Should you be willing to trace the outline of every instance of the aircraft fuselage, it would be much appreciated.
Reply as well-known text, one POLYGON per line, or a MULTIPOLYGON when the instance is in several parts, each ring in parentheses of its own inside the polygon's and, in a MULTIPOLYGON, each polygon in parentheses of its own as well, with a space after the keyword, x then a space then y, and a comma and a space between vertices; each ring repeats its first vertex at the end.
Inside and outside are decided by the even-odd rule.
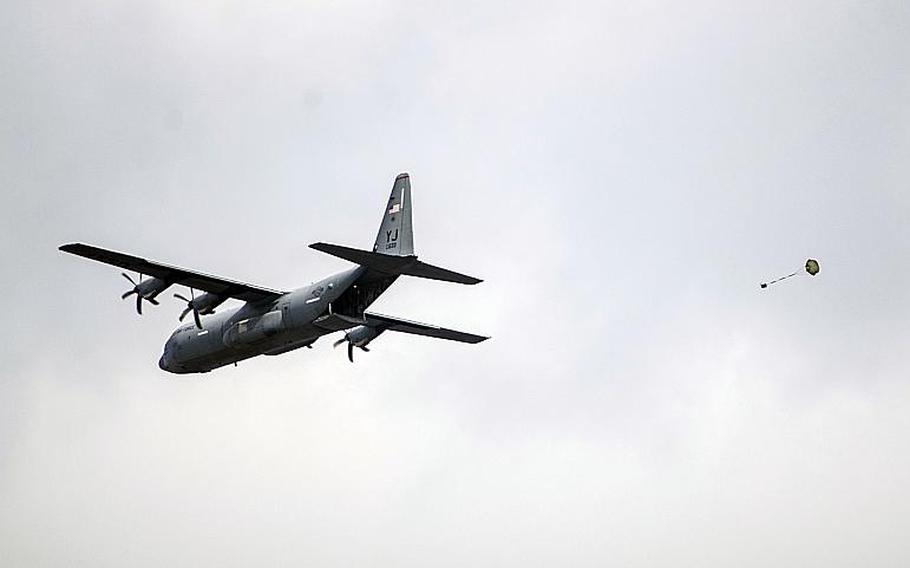
POLYGON ((160 369, 179 374, 204 372, 259 355, 276 355, 312 344, 321 336, 332 333, 350 325, 338 326, 332 317, 331 304, 356 284, 365 271, 362 267, 356 267, 285 294, 270 302, 263 304, 248 303, 236 309, 222 311, 202 319, 202 330, 191 321, 177 328, 166 342, 159 364, 160 369))

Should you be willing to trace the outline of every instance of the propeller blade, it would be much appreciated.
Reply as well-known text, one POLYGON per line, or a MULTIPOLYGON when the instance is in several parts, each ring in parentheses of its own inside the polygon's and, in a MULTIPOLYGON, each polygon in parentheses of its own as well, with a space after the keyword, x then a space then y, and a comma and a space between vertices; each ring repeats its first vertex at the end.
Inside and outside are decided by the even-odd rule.
POLYGON ((158 304, 159 306, 159 301, 154 298, 147 298, 147 302, 148 301, 152 304, 157 306, 158 304))
POLYGON ((137 293, 136 304, 137 313, 140 315, 142 314, 142 297, 141 295, 137 293))
POLYGON ((342 338, 333 343, 333 348, 336 348, 347 340, 346 336, 342 338))
POLYGON ((348 357, 351 363, 353 363, 354 362, 353 357, 353 350, 354 346, 352 342, 348 342, 348 350, 347 348, 348 353, 348 357))
POLYGON ((202 329, 202 326, 198 310, 196 308, 193 304, 195 299, 192 288, 190 288, 192 299, 188 299, 184 296, 178 293, 174 293, 174 297, 179 299, 187 303, 187 307, 182 312, 178 319, 182 322, 186 315, 191 311, 193 312, 195 324, 196 324, 197 328, 202 329))
POLYGON ((129 296, 133 294, 138 294, 138 286, 134 280, 126 273, 122 271, 121 275, 126 279, 133 285, 132 289, 126 292, 121 295, 121 299, 125 299, 129 296))

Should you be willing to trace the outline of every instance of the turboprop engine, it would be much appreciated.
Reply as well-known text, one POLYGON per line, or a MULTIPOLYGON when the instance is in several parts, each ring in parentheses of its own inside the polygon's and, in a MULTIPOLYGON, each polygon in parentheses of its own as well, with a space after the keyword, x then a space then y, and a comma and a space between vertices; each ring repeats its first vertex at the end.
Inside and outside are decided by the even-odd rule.
POLYGON ((363 326, 359 326, 346 332, 343 338, 334 343, 332 347, 336 347, 345 342, 349 343, 347 350, 349 360, 353 363, 353 348, 357 347, 366 352, 369 352, 367 345, 385 330, 379 327, 363 326))
POLYGON ((174 297, 186 302, 186 306, 178 319, 182 322, 185 317, 189 312, 193 313, 195 324, 197 328, 202 329, 200 315, 205 315, 215 313, 215 308, 228 299, 228 297, 212 293, 205 293, 196 297, 192 288, 190 288, 191 298, 189 299, 180 294, 174 294, 174 297))
POLYGON ((133 294, 137 295, 136 302, 137 314, 142 314, 142 301, 145 300, 154 305, 158 305, 160 303, 154 298, 171 285, 170 283, 158 278, 151 278, 143 280, 141 275, 138 283, 133 280, 128 274, 122 273, 123 277, 127 279, 134 287, 123 294, 120 298, 124 299, 133 294))

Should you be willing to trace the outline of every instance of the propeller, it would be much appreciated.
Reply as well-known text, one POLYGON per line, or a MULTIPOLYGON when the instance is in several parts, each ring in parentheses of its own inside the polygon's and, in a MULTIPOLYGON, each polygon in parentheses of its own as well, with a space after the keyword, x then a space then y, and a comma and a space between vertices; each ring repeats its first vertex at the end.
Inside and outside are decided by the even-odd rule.
POLYGON ((154 305, 158 305, 160 303, 153 298, 145 298, 142 293, 140 286, 142 283, 142 276, 140 273, 140 280, 137 284, 127 273, 121 273, 123 277, 127 279, 134 287, 123 294, 122 293, 121 299, 125 299, 132 294, 136 294, 136 309, 138 314, 142 315, 142 300, 145 299, 154 305))
POLYGON ((336 348, 343 343, 348 342, 347 352, 349 360, 353 363, 353 351, 355 346, 366 352, 370 351, 366 346, 375 338, 385 330, 382 328, 363 326, 359 326, 347 332, 346 331, 344 337, 333 343, 333 348, 336 348))
POLYGON ((181 294, 175 293, 174 297, 182 300, 187 303, 187 307, 183 311, 179 317, 179 321, 182 321, 189 312, 192 311, 196 327, 202 330, 202 326, 199 311, 195 303, 195 296, 192 288, 190 288, 191 295, 191 299, 188 299, 181 294))
POLYGON ((350 362, 352 363, 354 362, 353 357, 353 353, 354 345, 348 338, 347 333, 343 338, 333 343, 333 348, 336 348, 343 343, 347 342, 348 344, 347 351, 350 362))

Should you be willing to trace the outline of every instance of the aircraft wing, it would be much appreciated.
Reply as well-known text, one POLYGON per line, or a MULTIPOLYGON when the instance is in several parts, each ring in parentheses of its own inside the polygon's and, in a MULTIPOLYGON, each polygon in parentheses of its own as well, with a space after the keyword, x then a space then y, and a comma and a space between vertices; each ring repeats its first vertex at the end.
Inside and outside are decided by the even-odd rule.
POLYGON ((378 314, 364 313, 365 325, 382 329, 456 341, 475 344, 490 338, 489 337, 443 328, 436 326, 378 314))
POLYGON ((59 250, 93 260, 161 279, 171 284, 177 284, 204 291, 253 303, 273 299, 287 292, 279 291, 231 280, 165 264, 135 256, 80 243, 62 245, 59 250))

